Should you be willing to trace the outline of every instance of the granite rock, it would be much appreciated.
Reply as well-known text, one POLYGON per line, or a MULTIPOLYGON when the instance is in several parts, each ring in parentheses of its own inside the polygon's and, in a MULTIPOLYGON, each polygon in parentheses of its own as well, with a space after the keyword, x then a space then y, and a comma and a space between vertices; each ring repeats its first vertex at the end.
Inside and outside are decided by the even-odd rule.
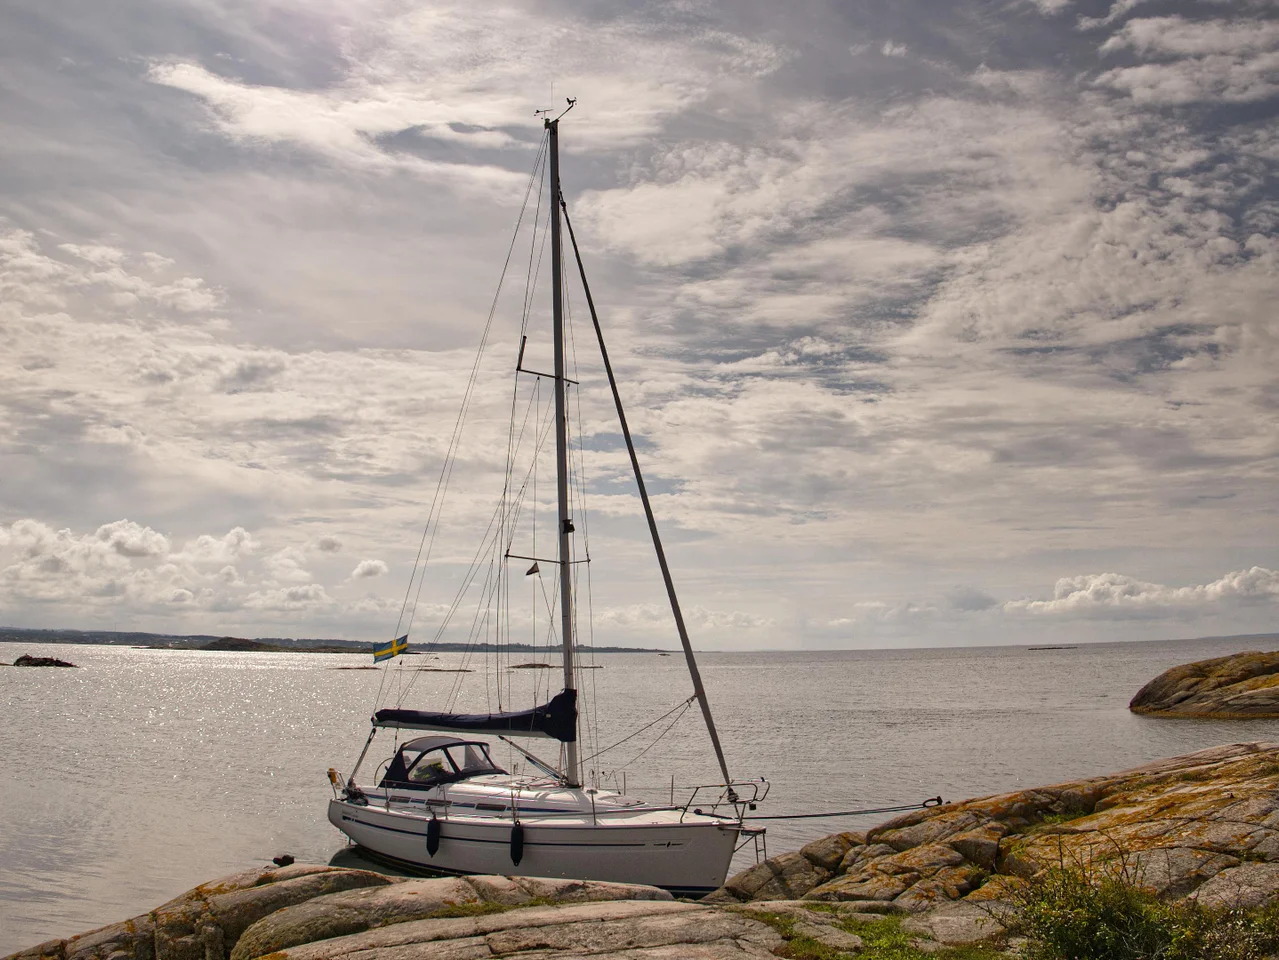
POLYGON ((298 945, 336 938, 383 926, 441 916, 490 903, 506 906, 517 906, 551 898, 563 903, 620 900, 671 900, 671 894, 649 886, 600 882, 533 878, 470 877, 411 880, 390 886, 353 890, 322 896, 285 908, 260 919, 241 936, 230 954, 230 960, 249 960, 298 945))
POLYGON ((864 833, 854 832, 844 832, 817 839, 801 848, 800 853, 817 867, 827 871, 834 871, 852 848, 864 848, 866 838, 864 833))
POLYGON ((902 922, 902 928, 905 932, 926 935, 939 944, 957 946, 976 943, 1003 935, 1004 929, 996 911, 973 904, 959 902, 939 906, 923 915, 908 918, 902 922))
POLYGON ((281 869, 267 868, 247 871, 201 885, 143 915, 64 940, 53 940, 17 954, 5 960, 52 958, 62 960, 224 960, 242 932, 258 920, 278 910, 326 894, 362 887, 383 886, 392 883, 391 879, 372 872, 313 865, 296 865, 281 869))
POLYGON ((784 939, 765 923, 727 910, 668 900, 635 900, 530 906, 482 916, 415 920, 297 946, 271 954, 273 960, 406 960, 461 960, 530 954, 542 960, 596 956, 658 960, 680 958, 692 960, 771 960, 784 939))
MULTIPOLYGON (((1214 905, 1255 904, 1279 899, 1279 885, 1264 886, 1271 865, 1279 863, 1279 744, 1257 742, 1225 745, 1111 774, 912 811, 866 832, 865 844, 851 843, 832 873, 803 890, 818 874, 805 868, 785 892, 766 879, 798 870, 796 854, 782 855, 727 881, 734 900, 804 899, 834 903, 889 901, 898 912, 916 913, 955 901, 981 906, 1008 900, 1019 883, 1056 864, 1096 870, 1098 876, 1120 872, 1164 897, 1177 898, 1201 890, 1214 905)), ((804 849, 837 850, 843 841, 813 842, 804 849)))
POLYGON ((736 902, 752 900, 798 899, 831 877, 834 871, 817 865, 799 852, 790 852, 768 859, 731 877, 722 888, 707 898, 710 902, 736 902))
POLYGON ((77 666, 67 661, 52 657, 35 656, 27 654, 23 654, 16 658, 12 666, 27 667, 54 667, 73 668, 77 666))
POLYGON ((1129 704, 1131 711, 1144 714, 1226 719, 1244 718, 1279 717, 1279 651, 1267 652, 1252 651, 1182 665, 1169 669, 1142 687, 1129 704))
POLYGON ((1217 872, 1197 889, 1192 896, 1202 905, 1214 908, 1250 909, 1261 906, 1274 898, 1279 887, 1279 862, 1247 862, 1217 872))

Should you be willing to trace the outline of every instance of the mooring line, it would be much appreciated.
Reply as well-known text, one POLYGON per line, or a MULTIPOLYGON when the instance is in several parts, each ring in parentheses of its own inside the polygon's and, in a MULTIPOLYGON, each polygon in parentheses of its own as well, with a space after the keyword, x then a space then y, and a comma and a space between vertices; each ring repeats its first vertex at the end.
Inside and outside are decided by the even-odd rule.
POLYGON ((845 811, 784 815, 756 816, 743 818, 750 821, 771 820, 781 820, 822 818, 902 812, 938 806, 945 802, 938 796, 915 804, 845 811))

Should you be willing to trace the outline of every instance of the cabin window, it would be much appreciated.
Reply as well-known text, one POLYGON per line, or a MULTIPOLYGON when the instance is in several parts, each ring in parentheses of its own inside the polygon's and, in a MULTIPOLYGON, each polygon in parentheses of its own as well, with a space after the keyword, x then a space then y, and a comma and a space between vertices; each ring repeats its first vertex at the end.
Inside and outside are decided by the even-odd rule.
POLYGON ((427 788, 479 775, 505 772, 493 763, 484 744, 476 743, 451 742, 432 746, 424 750, 421 743, 407 743, 393 759, 381 784, 427 788))
POLYGON ((455 772, 444 751, 433 751, 419 757, 418 761, 410 768, 408 779, 412 782, 418 783, 451 777, 455 772))

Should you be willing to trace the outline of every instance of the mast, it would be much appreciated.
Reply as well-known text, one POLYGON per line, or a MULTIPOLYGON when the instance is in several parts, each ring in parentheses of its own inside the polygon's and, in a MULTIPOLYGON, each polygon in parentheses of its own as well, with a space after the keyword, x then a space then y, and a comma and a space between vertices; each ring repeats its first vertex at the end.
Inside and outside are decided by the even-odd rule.
MULTIPOLYGON (((560 213, 561 205, 558 147, 558 118, 544 120, 548 133, 551 218, 554 366, 555 421, 558 510, 558 562, 559 570, 564 690, 575 690, 571 573, 571 534, 574 529, 568 510, 568 450, 563 308, 561 231, 560 213)), ((565 774, 568 786, 581 786, 576 740, 565 743, 566 755, 565 774)))

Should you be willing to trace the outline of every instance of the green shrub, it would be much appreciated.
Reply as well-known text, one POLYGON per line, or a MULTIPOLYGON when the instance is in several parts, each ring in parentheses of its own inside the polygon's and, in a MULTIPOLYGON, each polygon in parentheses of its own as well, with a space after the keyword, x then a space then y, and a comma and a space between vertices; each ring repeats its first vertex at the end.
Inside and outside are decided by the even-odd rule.
POLYGON ((1014 897, 1015 914, 1009 930, 1028 938, 1022 954, 1028 960, 1263 960, 1279 951, 1279 904, 1255 911, 1206 909, 1193 901, 1164 902, 1143 887, 1121 866, 1111 869, 1053 866, 1023 886, 1014 897))

